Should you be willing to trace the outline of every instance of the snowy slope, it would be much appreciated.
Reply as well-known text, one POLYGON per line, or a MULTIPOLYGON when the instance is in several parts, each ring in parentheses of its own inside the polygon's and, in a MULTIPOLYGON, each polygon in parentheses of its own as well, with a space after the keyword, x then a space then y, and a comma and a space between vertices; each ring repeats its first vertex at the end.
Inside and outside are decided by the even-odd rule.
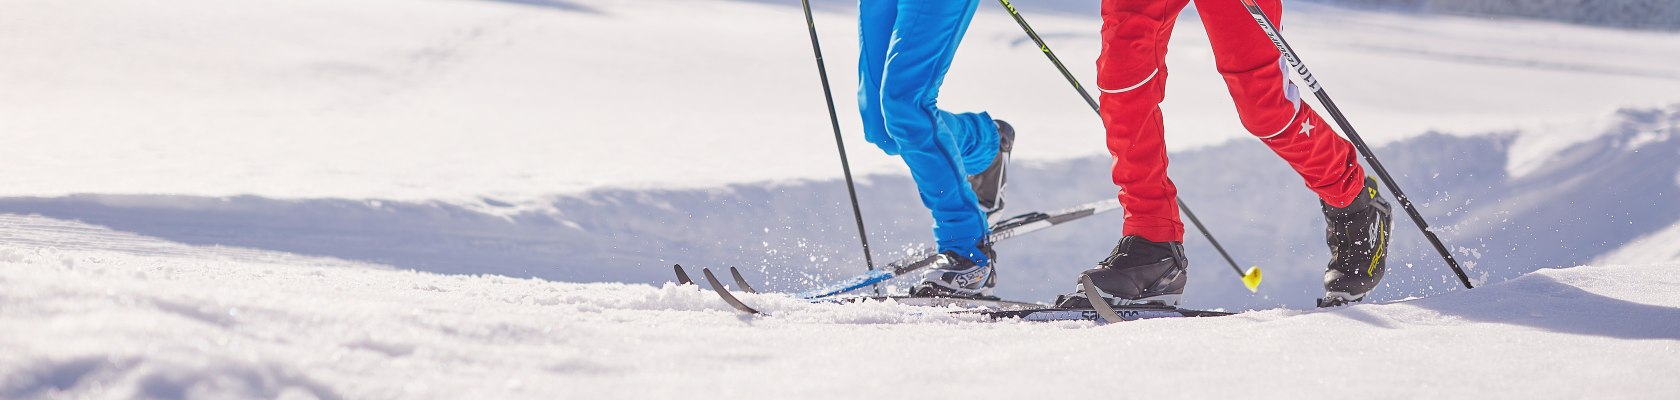
POLYGON ((1263 310, 1218 319, 1142 321, 1109 326, 1075 323, 980 322, 934 310, 888 305, 809 305, 767 296, 745 296, 776 316, 755 319, 737 316, 711 294, 691 287, 565 283, 539 280, 392 271, 376 265, 165 242, 88 225, 37 217, 3 217, 0 221, 0 397, 516 398, 869 398, 880 397, 989 398, 1064 397, 1106 394, 1145 398, 1322 398, 1357 392, 1368 398, 1668 398, 1680 392, 1671 372, 1680 367, 1680 291, 1672 263, 1545 270, 1472 291, 1409 301, 1325 311, 1263 310))
POLYGON ((1680 259, 1680 222, 1672 226, 1656 232, 1645 235, 1628 244, 1597 259, 1601 263, 1661 262, 1680 259))
MULTIPOLYGON (((116 0, 13 0, 0 4, 0 132, 5 138, 0 196, 54 196, 79 193, 377 199, 477 204, 480 198, 540 207, 547 196, 607 187, 693 188, 769 180, 838 177, 838 166, 798 2, 701 0, 384 0, 334 1, 176 0, 161 4, 116 0)), ((1463 134, 1596 119, 1617 108, 1660 106, 1680 101, 1680 36, 1529 22, 1357 12, 1293 2, 1286 24, 1292 41, 1371 141, 1382 143, 1435 130, 1463 134)), ((1019 160, 1056 160, 1104 154, 1098 121, 996 3, 985 1, 943 90, 942 105, 957 110, 988 109, 1022 129, 1019 160)), ((1247 137, 1238 124, 1196 18, 1187 14, 1178 27, 1170 63, 1175 70, 1167 111, 1173 149, 1189 149, 1247 137)), ((904 173, 901 163, 863 143, 851 97, 855 14, 850 0, 826 0, 818 16, 845 133, 859 172, 904 173)), ((1094 1, 1018 4, 1085 85, 1093 84, 1099 25, 1094 1)))

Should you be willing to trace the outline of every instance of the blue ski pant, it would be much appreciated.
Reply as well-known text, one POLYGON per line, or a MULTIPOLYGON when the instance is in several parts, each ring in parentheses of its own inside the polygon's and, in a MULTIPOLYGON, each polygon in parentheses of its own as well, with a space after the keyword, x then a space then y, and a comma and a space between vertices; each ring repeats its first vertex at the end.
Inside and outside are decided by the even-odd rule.
POLYGON ((934 232, 940 251, 954 251, 982 265, 989 265, 989 260, 977 247, 989 231, 989 225, 965 176, 983 171, 994 160, 1000 144, 996 125, 987 113, 951 113, 936 107, 939 88, 978 5, 978 0, 860 0, 859 103, 866 139, 889 154, 899 155, 908 166, 922 201, 935 219, 934 232))

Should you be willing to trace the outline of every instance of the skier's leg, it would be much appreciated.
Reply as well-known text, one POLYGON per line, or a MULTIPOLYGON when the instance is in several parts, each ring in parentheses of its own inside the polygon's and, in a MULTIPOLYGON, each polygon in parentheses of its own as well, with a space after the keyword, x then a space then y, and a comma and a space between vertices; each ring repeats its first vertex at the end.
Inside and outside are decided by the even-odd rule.
MULTIPOLYGON (((1356 162, 1352 145, 1334 132, 1330 125, 1302 100, 1300 91, 1290 80, 1285 60, 1239 2, 1222 0, 1195 0, 1213 49, 1218 69, 1223 76, 1245 127, 1279 155, 1304 178, 1306 184, 1325 202, 1336 207, 1346 207, 1360 191, 1365 177, 1362 167, 1356 162)), ((1280 0, 1260 0, 1259 4, 1272 20, 1282 25, 1280 0)))
POLYGON ((936 108, 939 89, 969 22, 978 4, 978 0, 962 1, 906 1, 899 4, 897 19, 886 54, 879 102, 883 111, 885 129, 895 142, 915 181, 922 201, 930 210, 935 222, 934 233, 939 245, 940 254, 928 276, 915 290, 916 295, 988 296, 995 283, 994 256, 985 238, 989 231, 986 218, 966 177, 986 169, 997 156, 1000 141, 997 126, 986 113, 953 114, 936 108))
POLYGON ((1167 75, 1165 60, 1169 38, 1178 13, 1189 0, 1104 0, 1102 4, 1102 50, 1097 62, 1100 113, 1107 132, 1107 146, 1113 158, 1112 181, 1120 187, 1119 198, 1125 210, 1124 234, 1159 242, 1182 242, 1184 229, 1178 213, 1175 187, 1166 173, 1168 163, 1164 140, 1164 127, 1159 104, 1163 100, 1167 75))
POLYGON ((1101 113, 1107 132, 1107 145, 1114 158, 1112 178, 1121 189, 1119 197, 1126 212, 1124 235, 1107 257, 1097 263, 1097 267, 1083 272, 1103 293, 1089 294, 1080 289, 1057 300, 1059 306, 1077 308, 1091 307, 1090 299, 1101 298, 1112 306, 1176 306, 1187 281, 1187 261, 1182 248, 1183 227, 1178 215, 1176 189, 1166 174, 1167 158, 1164 140, 1164 128, 1159 103, 1163 100, 1167 73, 1165 58, 1169 38, 1177 16, 1188 0, 1104 0, 1103 5, 1103 48, 1097 63, 1101 113))
POLYGON ((949 250, 984 266, 989 260, 978 248, 989 228, 965 179, 968 170, 984 168, 995 155, 997 142, 995 126, 985 114, 952 114, 936 109, 939 88, 963 33, 977 5, 977 0, 963 1, 908 1, 900 3, 890 45, 887 51, 880 101, 887 133, 893 138, 917 185, 923 203, 930 209, 935 220, 934 232, 942 251, 949 250))
MULTIPOLYGON (((1355 158, 1353 145, 1339 135, 1308 105, 1301 101, 1299 90, 1289 79, 1286 61, 1244 8, 1232 1, 1197 0, 1198 11, 1206 27, 1219 70, 1224 77, 1245 126, 1292 166, 1319 197, 1327 222, 1327 239, 1332 255, 1325 276, 1326 298, 1320 300, 1320 306, 1338 305, 1360 300, 1375 287, 1385 273, 1385 256, 1391 219, 1391 207, 1378 193, 1376 181, 1367 177, 1355 158)), ((1282 7, 1279 0, 1259 0, 1260 6, 1274 22, 1281 24, 1282 7)))
MULTIPOLYGON (((886 83, 884 77, 887 59, 907 49, 889 50, 892 40, 898 33, 899 9, 910 3, 899 0, 859 0, 859 40, 860 44, 858 101, 866 139, 891 155, 899 155, 899 144, 890 133, 886 125, 882 90, 886 83)), ((951 135, 963 152, 963 164, 968 171, 981 171, 988 167, 998 147, 997 128, 986 113, 969 113, 955 114, 934 109, 938 116, 942 134, 951 135)), ((958 43, 970 20, 977 0, 969 2, 968 10, 956 29, 956 36, 949 41, 950 51, 946 54, 940 70, 931 82, 932 96, 936 96, 938 87, 942 84, 944 68, 948 68, 950 54, 958 43)))
POLYGON ((877 146, 890 155, 899 155, 898 145, 887 132, 881 102, 882 77, 887 59, 887 52, 897 15, 900 0, 859 0, 859 28, 858 93, 857 98, 866 140, 877 146))
POLYGON ((1002 193, 1008 154, 1013 138, 1013 127, 1006 128, 1006 123, 992 119, 988 113, 953 113, 937 108, 937 94, 950 64, 978 6, 978 0, 937 2, 941 4, 925 6, 919 4, 910 6, 937 15, 936 19, 961 16, 956 20, 948 20, 954 27, 944 24, 929 24, 924 20, 917 20, 914 27, 899 27, 905 31, 903 37, 928 37, 925 33, 909 31, 924 28, 939 32, 934 36, 952 33, 943 52, 943 65, 939 66, 930 87, 931 91, 925 95, 928 102, 922 106, 937 118, 937 134, 949 136, 959 150, 964 175, 968 177, 968 187, 987 216, 1000 210, 1003 206, 1002 193), (1009 137, 1004 138, 1006 130, 1009 137))

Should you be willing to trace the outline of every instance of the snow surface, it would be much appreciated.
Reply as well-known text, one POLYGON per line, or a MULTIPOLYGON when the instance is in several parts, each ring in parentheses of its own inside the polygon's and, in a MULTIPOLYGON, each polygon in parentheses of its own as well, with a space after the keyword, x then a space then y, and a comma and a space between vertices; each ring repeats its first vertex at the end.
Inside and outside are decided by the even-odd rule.
POLYGON ((1680 393, 1672 372, 1680 368, 1680 291, 1674 263, 1549 269, 1475 290, 1395 303, 1359 305, 1330 311, 1261 310, 1223 318, 1140 321, 1120 324, 988 322, 931 309, 884 304, 812 305, 769 295, 743 295, 773 315, 755 319, 737 315, 712 294, 694 287, 571 283, 493 276, 440 275, 289 254, 182 245, 82 224, 37 217, 0 217, 0 393, 0 397, 397 398, 1014 398, 1105 394, 1144 398, 1325 398, 1355 393, 1370 398, 1669 398, 1680 393))

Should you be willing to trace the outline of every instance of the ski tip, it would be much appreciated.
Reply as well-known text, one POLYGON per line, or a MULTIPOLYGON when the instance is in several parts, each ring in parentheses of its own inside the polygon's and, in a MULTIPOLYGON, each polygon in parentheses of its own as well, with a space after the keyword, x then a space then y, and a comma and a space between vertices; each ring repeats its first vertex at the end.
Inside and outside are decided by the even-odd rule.
POLYGON ((1080 285, 1093 309, 1101 318, 1105 322, 1110 324, 1123 322, 1125 321, 1103 298, 1103 293, 1094 283, 1088 275, 1081 275, 1080 280, 1080 285))
POLYGON ((694 285, 694 283, 690 277, 686 273, 682 266, 679 264, 674 264, 673 267, 676 276, 680 285, 694 285))
POLYGON ((1257 293, 1262 280, 1262 273, 1258 266, 1251 266, 1243 275, 1241 279, 1246 288, 1253 293, 1257 293))
POLYGON ((750 285, 748 283, 736 267, 730 267, 730 271, 732 278, 740 289, 748 293, 755 294, 760 293, 750 285))
POLYGON ((732 307, 744 313, 751 315, 762 315, 762 312, 748 306, 737 298, 719 283, 719 279, 707 268, 703 268, 702 273, 715 292, 727 303, 732 307))

